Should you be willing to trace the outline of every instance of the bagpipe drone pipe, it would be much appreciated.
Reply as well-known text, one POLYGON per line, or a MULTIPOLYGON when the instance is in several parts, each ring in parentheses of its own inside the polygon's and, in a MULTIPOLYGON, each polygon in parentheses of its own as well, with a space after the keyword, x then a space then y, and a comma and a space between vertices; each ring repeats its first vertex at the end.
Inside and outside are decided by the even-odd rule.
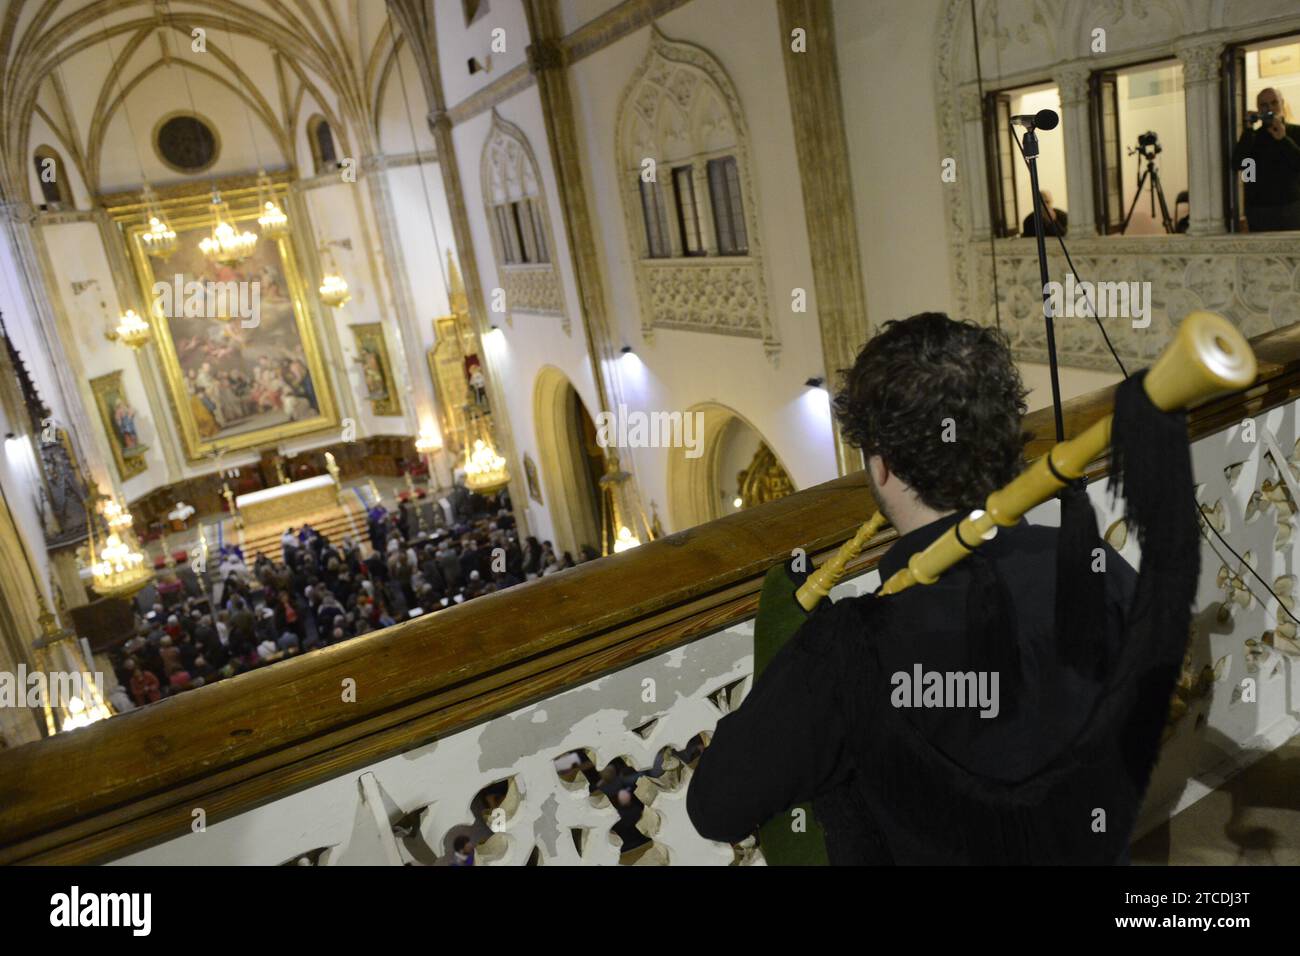
MULTIPOLYGON (((1118 386, 1114 410, 1077 436, 1059 443, 921 552, 862 603, 884 609, 890 597, 917 585, 929 585, 995 535, 998 528, 1016 525, 1027 511, 1057 495, 1061 496, 1061 526, 1057 543, 1056 639, 1064 662, 1097 675, 1103 666, 1097 649, 1106 626, 1103 581, 1088 568, 1099 539, 1095 514, 1080 481, 1089 464, 1110 450, 1110 488, 1124 496, 1126 521, 1137 535, 1143 557, 1122 659, 1105 665, 1125 684, 1125 699, 1141 703, 1117 705, 1098 719, 1110 720, 1109 730, 1125 736, 1124 754, 1106 757, 1129 768, 1133 787, 1144 791, 1159 748, 1159 735, 1186 644, 1199 564, 1199 533, 1185 411, 1212 398, 1250 386, 1256 375, 1256 360, 1244 336, 1225 319, 1200 310, 1189 315, 1154 364, 1118 386)), ((849 564, 885 524, 877 513, 828 561, 810 574, 798 574, 790 562, 772 568, 764 579, 755 625, 754 679, 812 616, 849 564)), ((778 814, 760 828, 759 841, 766 861, 774 865, 825 865, 825 839, 809 805, 778 814)), ((1020 661, 1001 627, 993 626, 969 638, 986 641, 990 652, 1015 674, 1020 661)), ((916 770, 917 760, 895 761, 890 767, 916 770)), ((997 855, 998 848, 983 847, 987 855, 997 855)))

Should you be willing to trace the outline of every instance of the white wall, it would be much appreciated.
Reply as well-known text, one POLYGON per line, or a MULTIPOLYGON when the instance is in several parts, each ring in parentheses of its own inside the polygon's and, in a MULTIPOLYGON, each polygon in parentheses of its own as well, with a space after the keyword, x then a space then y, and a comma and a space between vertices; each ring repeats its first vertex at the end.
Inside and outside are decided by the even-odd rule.
MULTIPOLYGON (((507 314, 489 312, 489 321, 499 327, 502 333, 483 338, 499 377, 520 465, 526 452, 538 463, 545 508, 530 499, 514 502, 515 508, 526 511, 530 531, 541 539, 557 536, 548 509, 564 507, 557 490, 545 486, 534 412, 534 390, 542 367, 553 366, 566 376, 593 417, 601 410, 581 318, 576 306, 578 301, 569 248, 560 213, 560 201, 536 88, 531 87, 496 106, 502 119, 519 127, 532 147, 551 220, 552 261, 558 269, 568 312, 568 333, 564 331, 564 317, 518 312, 507 314)), ((493 252, 482 188, 481 163, 483 148, 491 132, 491 113, 482 113, 452 129, 481 283, 490 308, 494 290, 505 287, 493 252)))
MULTIPOLYGON (((673 330, 656 329, 653 342, 643 340, 630 241, 621 196, 622 161, 614 154, 620 100, 649 47, 649 28, 637 31, 573 65, 571 75, 592 213, 602 254, 610 315, 619 341, 632 346, 641 362, 619 362, 616 369, 624 400, 634 409, 680 411, 705 401, 731 406, 752 424, 788 466, 797 487, 807 487, 835 477, 835 460, 825 405, 803 385, 810 376, 825 376, 814 301, 805 315, 790 313, 792 289, 814 290, 785 75, 775 55, 780 32, 775 5, 731 0, 713 0, 681 6, 659 19, 658 28, 669 38, 701 46, 718 60, 735 86, 749 128, 754 195, 761 237, 770 311, 782 346, 777 367, 770 366, 759 340, 673 330), (758 50, 772 50, 770 57, 753 55, 758 50)), ((682 450, 647 449, 633 453, 641 494, 657 502, 666 522, 668 456, 682 450)))
MULTIPOLYGON (((1119 135, 1123 155, 1120 166, 1123 212, 1127 211, 1135 196, 1139 179, 1147 167, 1144 159, 1139 166, 1136 156, 1129 156, 1128 149, 1137 147, 1138 137, 1148 132, 1156 132, 1161 152, 1156 155, 1156 166, 1170 214, 1175 223, 1188 212, 1186 203, 1176 213, 1175 206, 1178 194, 1188 188, 1188 164, 1186 114, 1181 66, 1175 63, 1120 75, 1118 79, 1119 135), (1172 86, 1172 90, 1151 95, 1134 95, 1154 82, 1172 86)), ((1149 177, 1136 204, 1126 235, 1157 235, 1164 233, 1158 196, 1152 213, 1152 185, 1149 177)))
POLYGON ((944 217, 951 190, 962 184, 967 171, 958 168, 958 184, 941 182, 941 157, 934 106, 933 34, 930 29, 945 5, 943 0, 917 0, 904 4, 871 0, 837 0, 833 5, 838 60, 869 319, 874 326, 923 311, 950 311, 954 301, 950 290, 944 217))

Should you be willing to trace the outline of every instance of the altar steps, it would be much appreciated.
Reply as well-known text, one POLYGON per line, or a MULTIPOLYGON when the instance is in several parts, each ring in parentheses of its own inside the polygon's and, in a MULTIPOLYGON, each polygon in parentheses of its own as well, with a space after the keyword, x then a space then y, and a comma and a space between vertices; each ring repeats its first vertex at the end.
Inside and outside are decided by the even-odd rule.
MULTIPOLYGON (((292 526, 297 528, 306 523, 336 543, 346 536, 353 536, 362 542, 364 551, 369 545, 365 514, 358 502, 349 502, 346 507, 335 505, 329 508, 320 508, 307 511, 293 519, 292 526)), ((260 551, 277 562, 282 559, 281 537, 289 525, 281 520, 250 525, 242 531, 242 547, 246 562, 251 565, 260 551)), ((223 536, 226 542, 239 542, 241 533, 234 530, 228 519, 223 526, 223 536)))

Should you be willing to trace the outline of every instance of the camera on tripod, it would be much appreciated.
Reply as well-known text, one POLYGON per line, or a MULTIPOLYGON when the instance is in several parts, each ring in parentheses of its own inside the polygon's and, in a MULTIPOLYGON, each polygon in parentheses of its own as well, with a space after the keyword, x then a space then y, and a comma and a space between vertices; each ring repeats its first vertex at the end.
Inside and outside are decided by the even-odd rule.
POLYGON ((1169 211, 1156 162, 1156 158, 1162 151, 1156 132, 1149 130, 1138 135, 1138 145, 1127 149, 1128 155, 1136 155, 1139 172, 1136 191, 1120 228, 1121 235, 1126 232, 1144 187, 1150 190, 1152 220, 1156 219, 1156 206, 1159 202, 1160 221, 1166 233, 1173 234, 1178 230, 1169 211))
POLYGON ((1246 121, 1248 126, 1253 126, 1254 123, 1259 122, 1262 128, 1266 128, 1272 125, 1275 119, 1276 114, 1271 111, 1251 111, 1246 114, 1246 121))
POLYGON ((1163 151, 1159 143, 1157 134, 1153 131, 1147 131, 1138 135, 1138 146, 1128 148, 1128 155, 1140 154, 1147 159, 1152 159, 1163 151))

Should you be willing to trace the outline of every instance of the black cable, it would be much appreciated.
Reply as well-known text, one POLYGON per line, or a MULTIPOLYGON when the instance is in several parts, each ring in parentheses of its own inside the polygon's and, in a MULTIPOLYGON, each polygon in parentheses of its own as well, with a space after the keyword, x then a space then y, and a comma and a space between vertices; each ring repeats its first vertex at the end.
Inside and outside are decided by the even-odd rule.
MULTIPOLYGON (((1295 623, 1300 624, 1300 618, 1297 618, 1268 584, 1223 537, 1210 521, 1204 506, 1198 504, 1198 509, 1203 520, 1202 524, 1211 529, 1219 540, 1250 574, 1256 578, 1278 605, 1295 623)), ((1252 595, 1264 607, 1264 602, 1251 590, 1252 595)), ((1210 539, 1205 534, 1202 527, 1201 532, 1203 538, 1210 544, 1210 539)), ((1221 557, 1216 551, 1216 556, 1221 557)), ((1249 587, 1245 588, 1250 591, 1249 587)))
MULTIPOLYGON (((1094 302, 1088 299, 1088 304, 1095 322, 1110 353, 1119 367, 1125 379, 1130 376, 1117 353, 1100 319, 1097 315, 1094 302)), ((1075 267, 1058 228, 1055 233, 1072 273, 1082 282, 1084 281, 1075 267)), ((1012 141, 1015 142, 1024 162, 1028 165, 1028 160, 1024 154, 1023 146, 1015 132, 1014 125, 1009 126, 1012 141)))
MULTIPOLYGON (((982 112, 985 107, 980 52, 980 39, 977 20, 975 0, 970 0, 970 5, 972 20, 972 32, 974 39, 975 62, 977 74, 977 89, 982 112)), ((1001 332, 1000 311, 1000 294, 996 254, 994 231, 990 222, 989 241, 993 283, 993 291, 995 310, 995 321, 997 328, 1001 332)))

